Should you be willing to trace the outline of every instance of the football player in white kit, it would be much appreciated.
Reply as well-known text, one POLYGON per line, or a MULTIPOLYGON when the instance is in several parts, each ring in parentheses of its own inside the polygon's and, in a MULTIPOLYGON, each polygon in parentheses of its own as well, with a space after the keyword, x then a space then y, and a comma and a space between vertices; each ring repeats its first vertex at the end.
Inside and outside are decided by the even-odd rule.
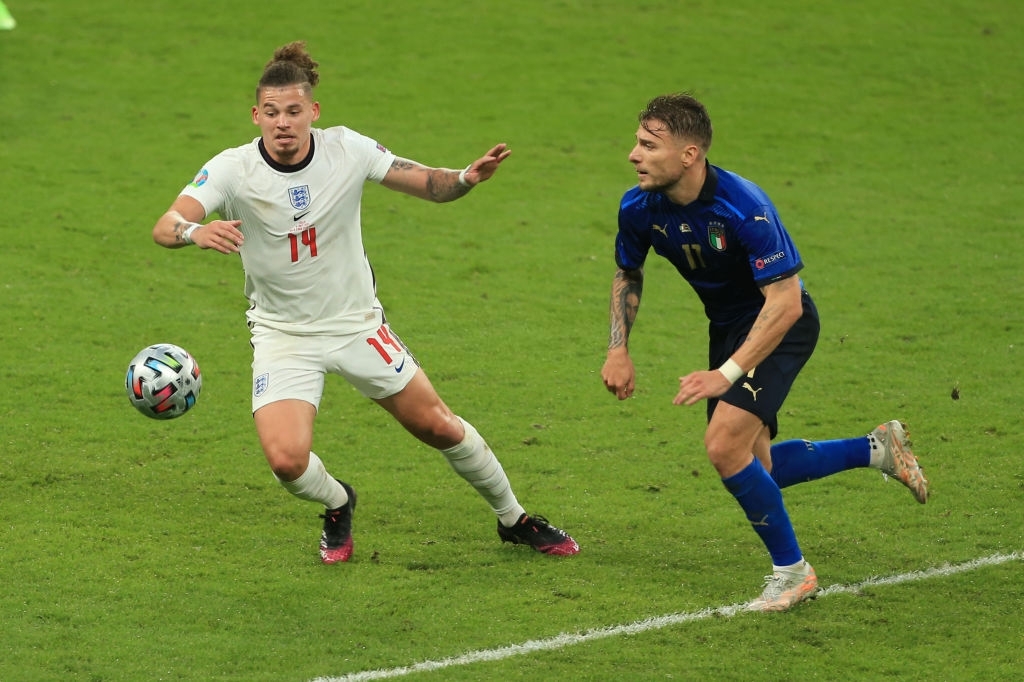
POLYGON ((539 516, 528 515, 519 503, 498 460, 473 426, 453 413, 440 398, 416 360, 388 324, 376 296, 374 279, 361 239, 360 204, 365 181, 434 202, 455 201, 492 176, 511 151, 500 143, 462 170, 435 168, 395 156, 381 144, 345 127, 313 128, 321 113, 312 91, 319 81, 317 66, 300 40, 277 49, 259 81, 251 114, 262 135, 248 144, 223 151, 208 162, 155 224, 152 235, 159 245, 173 249, 190 245, 241 256, 250 308, 247 314, 254 351, 252 407, 258 436, 271 469, 286 491, 325 507, 319 554, 325 564, 348 561, 353 551, 351 528, 357 495, 351 486, 328 473, 321 459, 311 451, 314 424, 326 373, 339 374, 389 413, 419 440, 441 451, 455 471, 475 488, 498 516, 497 532, 502 541, 523 544, 550 555, 572 555, 580 551, 574 539, 539 516), (215 213, 222 219, 202 222, 215 213))

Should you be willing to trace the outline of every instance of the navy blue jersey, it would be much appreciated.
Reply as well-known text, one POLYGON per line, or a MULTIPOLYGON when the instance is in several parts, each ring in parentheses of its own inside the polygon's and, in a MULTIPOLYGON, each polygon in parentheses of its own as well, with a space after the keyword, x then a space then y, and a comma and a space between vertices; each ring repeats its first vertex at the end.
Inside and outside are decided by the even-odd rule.
POLYGON ((624 194, 620 205, 616 246, 616 262, 621 269, 634 270, 642 267, 651 248, 671 262, 697 293, 704 305, 706 316, 715 325, 728 325, 760 310, 765 299, 758 288, 792 275, 804 267, 799 254, 769 198, 759 187, 739 175, 708 164, 707 175, 698 199, 684 207, 674 204, 663 193, 642 191, 637 186, 624 194))

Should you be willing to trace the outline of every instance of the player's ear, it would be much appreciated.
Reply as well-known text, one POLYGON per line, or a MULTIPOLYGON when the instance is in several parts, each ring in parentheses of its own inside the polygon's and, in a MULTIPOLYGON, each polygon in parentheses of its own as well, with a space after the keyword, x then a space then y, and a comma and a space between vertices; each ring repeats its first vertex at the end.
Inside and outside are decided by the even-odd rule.
POLYGON ((259 114, 259 110, 257 106, 252 106, 251 113, 252 121, 255 125, 259 125, 259 119, 258 121, 259 114))
POLYGON ((692 165, 700 160, 701 152, 699 147, 694 144, 685 144, 682 149, 681 154, 681 160, 684 167, 688 168, 692 165))
POLYGON ((319 102, 313 102, 312 108, 313 114, 312 121, 317 121, 320 116, 320 109, 319 102))

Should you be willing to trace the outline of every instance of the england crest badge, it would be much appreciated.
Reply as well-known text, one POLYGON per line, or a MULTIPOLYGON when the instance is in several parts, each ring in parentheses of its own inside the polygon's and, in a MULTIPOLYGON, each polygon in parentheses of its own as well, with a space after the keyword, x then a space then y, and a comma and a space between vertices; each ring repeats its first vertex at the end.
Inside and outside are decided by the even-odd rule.
POLYGON ((303 185, 296 187, 292 187, 288 189, 288 194, 291 206, 297 210, 302 210, 308 207, 311 202, 311 198, 308 185, 303 185))

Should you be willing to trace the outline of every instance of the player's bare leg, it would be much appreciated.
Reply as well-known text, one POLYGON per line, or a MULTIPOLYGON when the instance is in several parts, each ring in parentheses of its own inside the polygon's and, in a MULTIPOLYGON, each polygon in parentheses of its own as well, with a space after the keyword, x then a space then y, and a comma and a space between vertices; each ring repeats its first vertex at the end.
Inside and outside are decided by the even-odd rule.
POLYGON ((356 499, 355 490, 331 476, 321 460, 311 449, 316 407, 303 400, 288 399, 273 402, 258 409, 253 415, 257 431, 265 456, 275 476, 284 488, 300 499, 317 502, 324 506, 324 524, 320 540, 321 561, 329 564, 348 561, 353 551, 351 525, 356 499))

